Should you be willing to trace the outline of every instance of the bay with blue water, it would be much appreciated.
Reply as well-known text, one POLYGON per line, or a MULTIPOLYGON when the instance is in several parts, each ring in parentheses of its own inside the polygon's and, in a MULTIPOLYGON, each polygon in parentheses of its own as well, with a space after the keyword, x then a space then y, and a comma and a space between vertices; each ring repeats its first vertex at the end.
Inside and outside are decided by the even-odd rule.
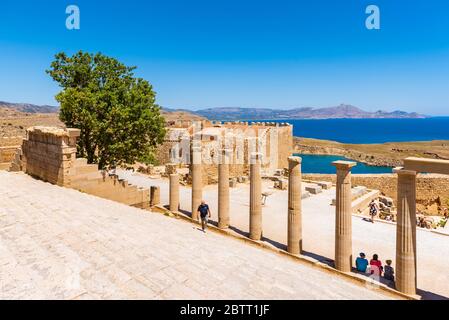
MULTIPOLYGON (((293 125, 293 135, 297 137, 301 137, 335 141, 343 143, 360 144, 372 144, 390 142, 407 142, 416 141, 449 140, 449 117, 433 117, 435 118, 413 119, 321 119, 279 120, 275 122, 287 122, 293 125)), ((303 159, 302 169, 304 173, 335 173, 335 168, 330 164, 335 160, 349 160, 339 156, 300 155, 303 159)), ((362 163, 359 163, 352 171, 353 173, 368 174, 391 173, 393 168, 385 167, 378 167, 366 165, 362 163)))
MULTIPOLYGON (((317 173, 324 174, 336 174, 336 168, 332 166, 332 162, 340 160, 354 161, 341 156, 323 155, 310 155, 294 154, 302 158, 302 173, 307 174, 317 173)), ((355 174, 377 174, 392 173, 392 168, 388 167, 384 167, 370 166, 363 163, 358 162, 356 166, 352 168, 351 172, 355 174)))

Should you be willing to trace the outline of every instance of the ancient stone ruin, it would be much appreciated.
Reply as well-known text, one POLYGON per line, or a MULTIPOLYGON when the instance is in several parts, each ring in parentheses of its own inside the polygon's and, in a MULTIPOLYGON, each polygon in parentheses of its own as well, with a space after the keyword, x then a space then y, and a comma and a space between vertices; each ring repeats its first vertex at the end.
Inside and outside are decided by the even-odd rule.
POLYGON ((147 208, 149 205, 149 190, 130 185, 127 181, 119 179, 116 175, 110 175, 104 171, 99 171, 97 165, 87 163, 87 159, 81 158, 76 158, 76 141, 80 134, 80 130, 76 129, 62 129, 50 127, 34 127, 27 130, 27 135, 23 142, 21 151, 19 151, 20 157, 16 157, 11 167, 15 171, 23 171, 32 176, 42 180, 59 186, 71 188, 93 195, 141 208, 147 208))
MULTIPOLYGON (((64 187, 72 188, 80 191, 140 208, 146 208, 150 205, 157 206, 160 202, 160 187, 151 187, 151 203, 149 190, 136 187, 121 179, 104 171, 99 171, 96 165, 88 164, 86 159, 76 157, 76 140, 81 132, 76 129, 61 129, 45 127, 33 127, 28 130, 26 138, 11 167, 25 172, 39 179, 64 187)), ((408 295, 415 295, 417 286, 416 249, 416 173, 421 172, 431 172, 449 175, 449 161, 408 158, 404 160, 404 167, 395 169, 398 180, 397 194, 396 279, 396 289, 408 295)), ((357 163, 345 161, 337 161, 332 164, 336 167, 335 232, 335 269, 347 273, 351 272, 354 257, 352 257, 352 220, 354 193, 351 184, 351 168, 357 163)), ((296 255, 301 254, 303 237, 302 232, 301 157, 287 157, 288 193, 287 252, 296 255)), ((249 166, 250 180, 250 196, 248 200, 249 238, 256 241, 262 240, 263 226, 262 222, 263 210, 261 202, 262 194, 261 190, 262 154, 254 151, 251 155, 249 166)), ((218 228, 225 229, 231 225, 229 185, 230 175, 229 150, 221 149, 219 154, 223 161, 217 165, 218 177, 218 199, 219 207, 218 228)), ((201 144, 192 147, 192 179, 191 218, 197 222, 197 209, 202 199, 203 185, 203 154, 201 144)), ((179 210, 180 184, 179 175, 175 172, 170 174, 169 185, 170 200, 168 209, 177 214, 179 210)), ((329 188, 329 183, 323 183, 320 188, 329 188)))

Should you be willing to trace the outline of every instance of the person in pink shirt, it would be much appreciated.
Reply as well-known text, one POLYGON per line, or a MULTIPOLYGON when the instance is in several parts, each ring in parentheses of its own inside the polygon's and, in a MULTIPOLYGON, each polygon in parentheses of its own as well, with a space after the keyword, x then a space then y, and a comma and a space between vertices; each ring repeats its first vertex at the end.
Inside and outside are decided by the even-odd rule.
POLYGON ((380 277, 382 273, 383 267, 381 262, 378 258, 378 254, 374 254, 372 259, 370 261, 370 266, 371 274, 375 275, 380 277))

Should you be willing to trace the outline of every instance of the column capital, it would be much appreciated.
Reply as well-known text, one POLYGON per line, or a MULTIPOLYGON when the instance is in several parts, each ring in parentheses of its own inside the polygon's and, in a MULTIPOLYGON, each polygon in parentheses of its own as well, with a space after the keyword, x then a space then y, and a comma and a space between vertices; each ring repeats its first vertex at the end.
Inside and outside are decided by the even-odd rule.
POLYGON ((292 157, 288 157, 288 161, 291 162, 299 164, 303 163, 302 162, 302 158, 297 156, 290 156, 292 157))
POLYGON ((339 170, 349 170, 353 167, 357 165, 357 163, 352 161, 346 161, 338 160, 340 161, 336 161, 332 162, 332 165, 336 167, 338 171, 339 170))
POLYGON ((417 172, 412 170, 406 170, 402 167, 396 167, 393 169, 393 173, 395 173, 399 175, 417 176, 417 172))

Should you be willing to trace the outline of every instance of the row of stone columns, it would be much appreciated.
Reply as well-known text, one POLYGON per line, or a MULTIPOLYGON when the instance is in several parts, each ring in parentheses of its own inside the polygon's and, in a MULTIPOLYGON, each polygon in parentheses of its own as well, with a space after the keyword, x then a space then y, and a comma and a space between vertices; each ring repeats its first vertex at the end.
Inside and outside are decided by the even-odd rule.
MULTIPOLYGON (((416 172, 399 169, 395 171, 398 175, 398 194, 396 252, 396 286, 399 291, 412 295, 416 294, 416 172)), ((337 161, 332 163, 337 169, 336 192, 335 240, 335 268, 343 272, 350 272, 353 264, 352 247, 352 200, 351 169, 357 163, 348 161, 337 161)), ((289 157, 288 217, 287 240, 287 252, 299 255, 302 251, 301 175, 301 157, 289 157)), ((261 240, 263 231, 262 224, 262 204, 261 153, 252 153, 250 167, 250 198, 249 221, 249 237, 254 240, 261 240)), ((229 151, 221 149, 222 160, 218 166, 218 227, 224 229, 230 226, 229 203, 229 151)), ((192 219, 197 220, 197 209, 202 199, 202 183, 201 150, 194 148, 192 155, 192 219)), ((173 173, 170 177, 170 211, 179 211, 179 175, 173 173)))
MULTIPOLYGON (((287 251, 293 254, 300 254, 302 250, 302 229, 301 206, 301 157, 289 157, 288 219, 287 236, 288 240, 287 251)), ((263 232, 262 229, 262 202, 261 156, 260 152, 251 154, 250 171, 250 198, 249 221, 249 237, 254 240, 261 240, 263 232)), ((229 207, 229 151, 222 149, 221 152, 222 159, 218 167, 218 224, 219 228, 228 228, 230 224, 229 207)), ((193 155, 192 172, 192 219, 197 220, 197 209, 201 202, 202 188, 201 154, 198 150, 194 149, 193 155)), ((170 197, 169 206, 171 211, 177 211, 179 207, 179 174, 172 174, 170 177, 170 197)))

